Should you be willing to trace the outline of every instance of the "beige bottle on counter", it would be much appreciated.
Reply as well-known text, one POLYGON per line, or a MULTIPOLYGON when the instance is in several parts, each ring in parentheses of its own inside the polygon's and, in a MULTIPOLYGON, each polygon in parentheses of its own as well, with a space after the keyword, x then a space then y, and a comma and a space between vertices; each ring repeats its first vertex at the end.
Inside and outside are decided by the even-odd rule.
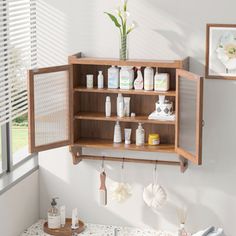
POLYGON ((58 208, 57 209, 57 204, 56 199, 58 198, 53 198, 52 200, 50 209, 48 211, 48 228, 51 229, 59 229, 61 226, 61 221, 60 212, 58 208))

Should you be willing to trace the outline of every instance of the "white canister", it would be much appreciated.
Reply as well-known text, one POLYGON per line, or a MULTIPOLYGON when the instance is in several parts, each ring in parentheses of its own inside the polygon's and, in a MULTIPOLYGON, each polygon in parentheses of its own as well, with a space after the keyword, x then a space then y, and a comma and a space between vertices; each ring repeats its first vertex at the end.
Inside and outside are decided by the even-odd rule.
POLYGON ((144 71, 144 89, 148 91, 149 91, 153 90, 154 80, 154 72, 153 68, 149 67, 146 67, 144 71))
POLYGON ((156 104, 156 111, 158 115, 163 116, 169 116, 173 114, 173 102, 169 101, 170 100, 165 100, 164 103, 159 101, 156 104))
POLYGON ((87 81, 86 79, 87 84, 87 88, 93 88, 93 75, 92 74, 88 74, 86 77, 87 81))
POLYGON ((154 90, 157 91, 168 91, 170 87, 170 75, 167 73, 158 73, 158 69, 157 71, 154 78, 154 90))
POLYGON ((109 68, 108 71, 108 88, 115 89, 117 89, 119 86, 119 68, 118 68, 114 66, 113 66, 109 68))
POLYGON ((133 89, 134 74, 133 67, 121 67, 120 74, 120 89, 123 89, 128 90, 133 89))

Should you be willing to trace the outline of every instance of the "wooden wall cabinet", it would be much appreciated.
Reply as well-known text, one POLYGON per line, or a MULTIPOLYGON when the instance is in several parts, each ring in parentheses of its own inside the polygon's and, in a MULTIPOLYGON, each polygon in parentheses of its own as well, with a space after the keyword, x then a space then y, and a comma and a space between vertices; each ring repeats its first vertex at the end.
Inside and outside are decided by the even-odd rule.
MULTIPOLYGON (((143 61, 133 60, 123 61, 108 59, 81 57, 80 53, 69 57, 69 65, 49 68, 45 68, 29 71, 28 89, 29 97, 29 145, 31 153, 46 150, 53 148, 69 145, 73 156, 73 160, 75 164, 83 159, 92 157, 82 155, 82 147, 102 149, 127 150, 150 152, 177 153, 181 158, 179 162, 173 161, 156 161, 161 164, 180 165, 182 172, 186 169, 186 159, 200 165, 202 162, 201 150, 202 146, 202 108, 203 78, 192 73, 188 72, 188 58, 183 60, 165 61, 143 61), (135 66, 159 68, 159 72, 166 72, 170 74, 170 91, 165 92, 112 89, 107 89, 107 70, 111 65, 128 66, 135 66), (148 115, 155 110, 155 103, 158 99, 158 95, 164 95, 175 103, 176 121, 168 121, 148 120, 148 115), (135 144, 135 131, 139 122, 143 122, 147 138, 149 133, 159 133, 161 137, 161 144, 155 147, 146 145, 138 148, 135 144), (128 117, 120 118, 116 117, 116 98, 118 93, 131 97, 131 111, 137 113, 135 118, 128 117), (132 145, 117 144, 113 144, 113 139, 114 125, 117 120, 119 120, 122 128, 132 128, 132 145), (105 117, 105 99, 108 94, 111 98, 112 104, 112 116, 108 118, 105 117), (104 77, 104 89, 96 89, 96 79, 99 70, 103 71, 104 77), (94 79, 95 87, 91 89, 86 89, 86 74, 94 74, 94 79)), ((128 158, 127 161, 132 161, 137 159, 128 158)), ((101 157, 95 157, 92 159, 101 159, 101 157)), ((121 158, 115 158, 119 161, 121 158)), ((142 162, 145 163, 145 157, 142 162)))

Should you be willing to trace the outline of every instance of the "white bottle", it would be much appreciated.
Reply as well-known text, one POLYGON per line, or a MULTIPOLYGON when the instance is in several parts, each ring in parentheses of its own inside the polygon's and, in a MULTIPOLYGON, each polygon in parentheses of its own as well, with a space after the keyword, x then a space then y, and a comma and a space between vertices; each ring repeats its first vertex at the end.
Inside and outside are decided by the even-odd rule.
POLYGON ((143 88, 143 76, 141 71, 141 67, 138 67, 137 76, 137 77, 134 82, 134 86, 135 90, 142 90, 143 88))
POLYGON ((141 123, 139 123, 139 125, 137 129, 136 130, 136 146, 143 146, 145 143, 145 132, 143 128, 141 123))
POLYGON ((121 143, 122 141, 121 132, 121 128, 119 122, 120 121, 117 121, 114 129, 114 137, 113 142, 116 143, 121 143))
POLYGON ((133 67, 127 66, 123 66, 125 67, 121 67, 120 74, 120 89, 123 89, 128 90, 133 89, 134 74, 133 67))
POLYGON ((119 88, 119 69, 117 67, 113 66, 109 68, 108 71, 108 88, 116 89, 119 88))
POLYGON ((154 78, 154 72, 153 68, 149 67, 146 67, 144 71, 144 89, 148 91, 149 91, 153 90, 154 78))
POLYGON ((157 67, 156 72, 154 79, 154 90, 157 91, 168 91, 170 86, 170 75, 167 73, 158 73, 158 69, 157 67))
POLYGON ((123 116, 124 118, 124 96, 123 98, 122 94, 119 93, 117 99, 117 116, 122 118, 123 116))
POLYGON ((108 96, 106 97, 105 108, 105 115, 106 117, 110 117, 111 115, 111 101, 110 96, 108 96))
POLYGON ((98 79, 98 84, 97 82, 98 86, 98 89, 100 89, 104 88, 104 77, 101 70, 100 72, 99 70, 98 79))
POLYGON ((60 212, 58 208, 57 209, 57 205, 56 198, 53 198, 51 203, 51 207, 48 211, 48 228, 51 229, 59 229, 61 226, 61 221, 60 212))

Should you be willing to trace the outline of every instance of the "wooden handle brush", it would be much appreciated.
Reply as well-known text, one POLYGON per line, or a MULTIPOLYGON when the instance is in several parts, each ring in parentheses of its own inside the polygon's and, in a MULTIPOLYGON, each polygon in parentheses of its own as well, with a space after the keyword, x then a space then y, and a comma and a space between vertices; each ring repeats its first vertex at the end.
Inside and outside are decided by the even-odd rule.
POLYGON ((107 206, 107 193, 106 182, 105 184, 106 180, 106 174, 104 170, 100 175, 100 187, 99 191, 100 197, 100 204, 105 206, 106 204, 107 206))

